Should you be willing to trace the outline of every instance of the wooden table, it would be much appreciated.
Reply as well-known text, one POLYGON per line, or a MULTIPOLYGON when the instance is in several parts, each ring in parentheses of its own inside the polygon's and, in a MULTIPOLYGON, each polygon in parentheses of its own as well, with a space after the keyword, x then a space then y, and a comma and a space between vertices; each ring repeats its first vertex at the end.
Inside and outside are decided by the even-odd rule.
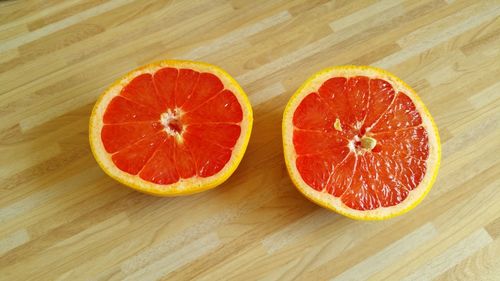
POLYGON ((0 280, 282 280, 431 280, 500 280, 500 1, 446 1, 442 0, 364 1, 285 0, 281 1, 209 0, 203 1, 28 0, 0 2, 0 280), (404 216, 381 222, 362 222, 350 220, 312 204, 297 192, 287 175, 282 154, 280 123, 283 109, 290 96, 309 75, 325 67, 342 64, 364 64, 382 67, 398 75, 418 91, 434 116, 441 133, 443 148, 442 167, 434 188, 420 206, 404 216), (87 123, 93 103, 106 86, 133 68, 165 57, 205 61, 221 66, 236 78, 247 92, 253 105, 255 118, 254 129, 246 155, 234 175, 219 188, 189 197, 156 198, 125 188, 108 177, 99 169, 89 151, 87 123))

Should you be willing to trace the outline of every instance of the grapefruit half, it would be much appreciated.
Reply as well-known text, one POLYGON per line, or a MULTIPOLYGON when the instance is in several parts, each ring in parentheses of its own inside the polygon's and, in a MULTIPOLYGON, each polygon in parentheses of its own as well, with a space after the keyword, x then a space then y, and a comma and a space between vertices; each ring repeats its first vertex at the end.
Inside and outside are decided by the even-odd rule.
POLYGON ((251 106, 245 93, 234 79, 223 70, 210 64, 186 61, 166 60, 141 67, 131 72, 111 85, 98 99, 92 111, 89 131, 90 145, 94 156, 101 168, 110 176, 125 185, 145 193, 162 196, 171 196, 189 194, 209 189, 221 184, 235 171, 243 156, 249 140, 253 120, 251 106))
POLYGON ((380 220, 403 214, 417 205, 429 191, 435 180, 439 166, 441 150, 438 130, 429 112, 414 90, 400 79, 384 70, 365 66, 341 66, 326 69, 317 73, 307 80, 290 99, 285 109, 282 124, 284 155, 290 177, 300 192, 315 203, 351 218, 363 220, 380 220))

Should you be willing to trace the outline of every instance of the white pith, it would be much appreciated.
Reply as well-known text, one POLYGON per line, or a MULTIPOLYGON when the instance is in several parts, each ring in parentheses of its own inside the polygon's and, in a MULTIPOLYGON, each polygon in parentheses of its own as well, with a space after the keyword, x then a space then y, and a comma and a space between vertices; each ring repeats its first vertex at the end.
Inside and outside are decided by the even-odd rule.
POLYGON ((182 115, 182 111, 178 108, 176 108, 172 111, 171 109, 167 109, 167 111, 161 114, 160 118, 160 122, 163 126, 164 127, 164 131, 169 135, 175 138, 178 142, 182 142, 182 133, 184 130, 184 125, 182 125, 181 132, 178 132, 170 128, 170 124, 174 121, 178 121, 181 117, 182 115))

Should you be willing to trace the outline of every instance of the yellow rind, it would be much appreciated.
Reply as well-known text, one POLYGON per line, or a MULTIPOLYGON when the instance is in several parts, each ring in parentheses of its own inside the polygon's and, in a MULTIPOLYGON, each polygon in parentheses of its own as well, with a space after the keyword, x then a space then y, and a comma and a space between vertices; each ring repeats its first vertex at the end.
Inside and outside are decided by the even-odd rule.
POLYGON ((307 79, 292 96, 286 106, 283 114, 282 129, 283 146, 284 154, 288 153, 285 146, 289 145, 288 140, 285 136, 285 132, 287 124, 285 117, 289 114, 293 113, 291 106, 293 102, 302 91, 306 88, 318 77, 336 70, 368 70, 380 73, 391 78, 395 81, 411 91, 412 97, 414 101, 418 102, 426 117, 430 120, 437 142, 437 158, 435 164, 432 168, 432 171, 427 170, 427 173, 432 172, 432 176, 428 184, 424 187, 419 186, 416 188, 425 188, 424 192, 414 201, 408 206, 402 209, 382 215, 373 215, 368 211, 362 215, 348 212, 327 204, 323 201, 313 197, 308 196, 303 188, 312 188, 308 186, 302 187, 298 180, 291 171, 292 165, 286 155, 284 155, 286 165, 288 173, 293 183, 299 191, 309 200, 327 209, 334 211, 351 219, 368 221, 377 220, 383 220, 395 217, 404 214, 417 206, 425 197, 431 189, 436 179, 440 165, 441 155, 441 143, 437 127, 433 118, 425 105, 416 92, 412 88, 399 78, 386 70, 370 66, 364 66, 347 65, 343 66, 335 66, 324 69, 316 73, 307 79))
POLYGON ((188 195, 201 192, 215 187, 226 181, 235 171, 242 159, 247 148, 251 133, 253 124, 253 116, 251 104, 246 94, 236 80, 224 70, 217 66, 208 63, 183 60, 162 60, 142 66, 129 72, 125 75, 117 80, 106 89, 98 98, 94 106, 90 117, 89 128, 89 142, 92 153, 97 163, 106 174, 123 185, 144 193, 156 196, 168 197, 188 195), (232 162, 230 167, 221 174, 217 174, 214 180, 203 185, 181 190, 175 189, 170 189, 168 185, 164 185, 165 189, 152 189, 146 188, 138 182, 127 181, 123 178, 116 174, 111 172, 104 164, 97 152, 94 141, 100 141, 100 137, 95 135, 93 129, 94 119, 103 117, 96 115, 97 108, 109 91, 121 83, 125 79, 133 74, 152 67, 156 67, 162 65, 167 65, 179 68, 187 64, 198 65, 214 70, 225 77, 237 91, 238 101, 248 114, 242 118, 248 118, 246 133, 243 137, 242 145, 240 149, 234 153, 234 162, 232 162))

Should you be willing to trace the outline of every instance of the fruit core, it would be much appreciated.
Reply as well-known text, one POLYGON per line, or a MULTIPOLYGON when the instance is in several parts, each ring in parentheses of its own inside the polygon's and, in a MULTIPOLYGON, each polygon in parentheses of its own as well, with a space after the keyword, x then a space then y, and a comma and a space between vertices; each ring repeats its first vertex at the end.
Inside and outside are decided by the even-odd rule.
POLYGON ((163 126, 164 126, 164 130, 170 135, 176 137, 174 136, 178 136, 182 135, 183 131, 183 125, 181 121, 181 117, 182 113, 181 113, 180 109, 177 108, 173 110, 169 109, 160 116, 160 121, 163 126))
POLYGON ((361 136, 358 134, 359 135, 355 135, 351 141, 349 141, 348 146, 351 151, 356 153, 357 155, 361 155, 367 152, 370 152, 374 150, 375 153, 377 149, 376 144, 377 146, 377 140, 365 134, 361 136))

